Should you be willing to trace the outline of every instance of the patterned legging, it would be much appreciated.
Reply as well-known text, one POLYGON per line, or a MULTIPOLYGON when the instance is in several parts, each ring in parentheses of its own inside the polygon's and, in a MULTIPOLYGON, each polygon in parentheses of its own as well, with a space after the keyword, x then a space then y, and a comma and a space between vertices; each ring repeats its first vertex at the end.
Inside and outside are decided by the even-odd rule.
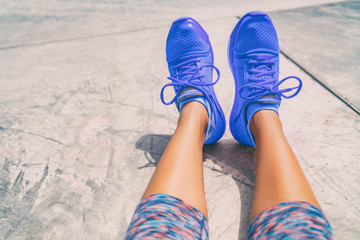
MULTIPOLYGON (((208 223, 204 215, 199 211, 190 205, 180 199, 164 194, 154 194, 141 200, 135 211, 126 235, 126 240, 167 239, 208 239, 208 223)), ((306 202, 296 201, 279 204, 259 214, 251 223, 249 229, 249 239, 333 239, 333 235, 328 221, 320 209, 306 202)))

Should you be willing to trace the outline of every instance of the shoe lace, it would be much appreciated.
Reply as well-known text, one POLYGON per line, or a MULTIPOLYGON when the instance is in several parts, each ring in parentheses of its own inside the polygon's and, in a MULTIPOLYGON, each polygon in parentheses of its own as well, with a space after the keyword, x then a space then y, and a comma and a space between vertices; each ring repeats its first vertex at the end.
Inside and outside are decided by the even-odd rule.
POLYGON ((206 98, 208 99, 210 104, 213 105, 213 101, 211 101, 210 94, 201 87, 206 86, 210 86, 215 84, 219 81, 220 75, 219 69, 213 65, 210 64, 197 67, 197 63, 200 62, 200 58, 194 58, 180 63, 174 66, 177 72, 174 76, 166 78, 172 81, 164 85, 162 89, 160 94, 161 100, 165 105, 170 105, 178 99, 182 89, 186 87, 192 87, 203 93, 206 98), (205 76, 199 73, 203 68, 207 68, 207 67, 215 69, 217 73, 217 79, 213 82, 207 83, 200 80, 205 76), (164 92, 166 88, 171 86, 175 87, 175 91, 176 93, 172 100, 168 102, 165 102, 164 97, 164 92))
POLYGON ((248 72, 253 75, 249 79, 249 83, 244 85, 240 87, 239 92, 240 96, 246 99, 251 100, 257 99, 265 95, 271 94, 275 94, 281 97, 288 99, 293 97, 297 95, 300 91, 302 87, 302 83, 301 79, 295 76, 289 76, 279 81, 274 76, 276 72, 272 67, 276 62, 271 58, 266 56, 259 56, 255 59, 248 60, 248 64, 254 66, 248 72), (289 88, 279 89, 279 86, 286 81, 291 78, 297 80, 299 84, 297 86, 289 88), (289 95, 285 95, 284 93, 290 92, 296 89, 296 91, 289 95), (245 94, 244 90, 248 90, 245 94))

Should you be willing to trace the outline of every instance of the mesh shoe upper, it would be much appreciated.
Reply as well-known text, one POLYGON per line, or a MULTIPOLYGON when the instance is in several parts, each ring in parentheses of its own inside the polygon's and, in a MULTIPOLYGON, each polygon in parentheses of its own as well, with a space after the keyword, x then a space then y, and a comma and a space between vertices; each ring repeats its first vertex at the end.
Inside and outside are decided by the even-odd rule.
POLYGON ((184 21, 180 21, 179 23, 175 23, 172 27, 172 31, 170 31, 167 39, 166 50, 166 59, 168 63, 178 58, 193 52, 206 52, 210 50, 209 42, 208 44, 194 29, 194 28, 198 28, 193 23, 184 24, 184 21))
POLYGON ((217 99, 212 85, 216 84, 219 79, 219 70, 213 64, 213 54, 209 38, 204 30, 194 19, 188 18, 180 18, 174 22, 170 29, 167 40, 166 51, 166 57, 170 74, 168 78, 172 82, 165 85, 161 91, 161 99, 164 104, 168 105, 175 102, 179 112, 184 103, 190 101, 197 101, 203 104, 209 113, 209 123, 206 131, 205 140, 205 144, 210 144, 219 140, 225 132, 225 117, 217 99), (175 97, 169 102, 165 102, 164 97, 164 90, 170 86, 174 87, 175 97), (217 79, 213 82, 213 70, 215 69, 218 75, 217 79))
POLYGON ((230 130, 235 139, 242 144, 255 146, 255 142, 252 134, 250 130, 250 121, 253 115, 258 111, 266 109, 277 112, 281 101, 281 97, 288 98, 296 96, 299 92, 302 86, 301 80, 299 78, 292 76, 285 78, 279 81, 279 48, 277 34, 271 20, 267 14, 259 11, 247 13, 238 23, 234 29, 230 37, 228 51, 229 64, 234 76, 235 84, 235 98, 230 117, 230 130), (299 86, 288 88, 280 88, 280 85, 291 77, 299 82, 299 86), (289 95, 284 94, 289 92, 289 95))
POLYGON ((271 21, 265 21, 270 19, 263 18, 263 22, 252 22, 247 25, 238 33, 241 37, 236 38, 234 45, 235 49, 240 52, 246 52, 258 48, 267 49, 275 51, 279 51, 278 38, 274 27, 272 26, 271 21))

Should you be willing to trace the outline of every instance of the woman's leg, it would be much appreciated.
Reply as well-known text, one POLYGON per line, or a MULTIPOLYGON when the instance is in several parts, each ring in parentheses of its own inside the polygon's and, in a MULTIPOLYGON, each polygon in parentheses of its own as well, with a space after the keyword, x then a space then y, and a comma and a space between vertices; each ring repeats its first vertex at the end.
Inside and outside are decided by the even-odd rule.
POLYGON ((259 214, 267 209, 280 203, 291 201, 305 201, 319 208, 321 208, 293 152, 284 135, 281 122, 276 112, 267 110, 256 112, 250 121, 250 128, 255 138, 257 159, 256 168, 255 186, 253 202, 250 218, 250 222, 259 214))
POLYGON ((163 154, 144 194, 142 198, 155 194, 167 194, 183 200, 199 210, 207 217, 207 211, 203 178, 203 163, 202 152, 204 141, 206 127, 208 123, 208 114, 206 108, 199 102, 193 101, 183 105, 180 115, 177 127, 163 154))
POLYGON ((168 62, 171 83, 165 84, 160 93, 161 101, 167 105, 175 103, 180 111, 180 115, 177 127, 162 156, 146 190, 142 199, 136 209, 128 230, 126 239, 145 239, 149 238, 174 239, 208 239, 207 211, 203 178, 203 164, 202 151, 204 143, 209 144, 218 141, 225 132, 225 117, 216 97, 213 87, 219 79, 219 71, 213 64, 213 54, 209 39, 203 28, 193 18, 178 18, 171 26, 167 40, 166 49, 166 58, 168 62), (164 90, 169 87, 175 89, 175 97, 167 103, 164 99, 164 90), (212 74, 213 70, 217 71, 218 77, 214 82, 212 74))
POLYGON ((250 218, 249 239, 328 239, 332 238, 331 228, 323 213, 299 164, 284 135, 281 123, 277 113, 282 98, 291 98, 297 95, 301 89, 303 83, 298 77, 290 76, 278 81, 279 59, 279 48, 277 34, 271 19, 265 12, 255 11, 248 13, 239 20, 230 37, 229 46, 229 62, 233 72, 236 86, 235 103, 230 116, 230 128, 233 135, 240 143, 257 147, 257 156, 255 186, 253 203, 250 218), (280 85, 290 79, 296 80, 299 84, 291 88, 284 88, 280 85))
POLYGON ((192 101, 183 105, 180 115, 177 127, 163 154, 143 196, 135 211, 126 235, 126 240, 151 239, 181 239, 185 238, 190 239, 208 239, 207 209, 204 190, 202 149, 204 144, 205 132, 208 122, 208 114, 206 108, 200 102, 192 101))
POLYGON ((250 219, 251 223, 249 229, 249 239, 333 239, 332 230, 316 199, 308 182, 296 158, 283 133, 281 122, 276 112, 269 110, 263 110, 254 114, 250 123, 250 127, 255 139, 257 155, 256 172, 254 196, 250 219))

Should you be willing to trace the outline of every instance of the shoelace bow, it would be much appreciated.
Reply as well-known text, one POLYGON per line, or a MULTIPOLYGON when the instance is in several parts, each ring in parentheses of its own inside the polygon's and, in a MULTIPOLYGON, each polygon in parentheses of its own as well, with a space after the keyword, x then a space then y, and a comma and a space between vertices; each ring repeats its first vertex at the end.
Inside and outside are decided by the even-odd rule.
POLYGON ((254 67, 248 71, 254 75, 248 79, 251 81, 251 82, 240 87, 239 92, 240 96, 246 99, 251 100, 257 99, 265 95, 271 94, 275 94, 281 97, 288 99, 293 97, 297 95, 300 91, 302 87, 302 83, 301 79, 295 76, 289 76, 279 81, 273 76, 276 72, 275 70, 272 70, 271 66, 276 62, 270 58, 266 57, 262 57, 257 59, 252 59, 248 61, 248 65, 254 65, 254 67), (289 88, 279 89, 279 86, 287 80, 292 78, 295 79, 299 82, 299 86, 289 88), (285 95, 284 93, 292 91, 296 89, 296 91, 289 95, 285 95), (244 91, 246 88, 248 91, 245 95, 244 91))
POLYGON ((210 94, 201 87, 206 86, 210 86, 215 84, 219 81, 220 75, 218 68, 210 64, 201 66, 202 67, 197 67, 197 62, 200 62, 200 59, 191 59, 180 63, 175 65, 175 69, 178 69, 178 73, 171 77, 167 78, 173 82, 165 84, 161 90, 161 95, 160 93, 161 100, 165 105, 169 105, 173 103, 178 99, 181 92, 185 87, 192 87, 203 93, 206 98, 208 99, 210 104, 213 105, 213 102, 210 97, 210 94), (214 82, 208 83, 201 81, 201 78, 205 76, 198 73, 202 70, 202 69, 208 67, 215 69, 217 73, 217 78, 214 82), (164 97, 164 90, 169 86, 174 86, 176 90, 176 94, 172 100, 168 102, 165 102, 164 97), (191 73, 191 77, 183 80, 181 78, 191 73), (193 81, 198 80, 200 81, 193 81))

